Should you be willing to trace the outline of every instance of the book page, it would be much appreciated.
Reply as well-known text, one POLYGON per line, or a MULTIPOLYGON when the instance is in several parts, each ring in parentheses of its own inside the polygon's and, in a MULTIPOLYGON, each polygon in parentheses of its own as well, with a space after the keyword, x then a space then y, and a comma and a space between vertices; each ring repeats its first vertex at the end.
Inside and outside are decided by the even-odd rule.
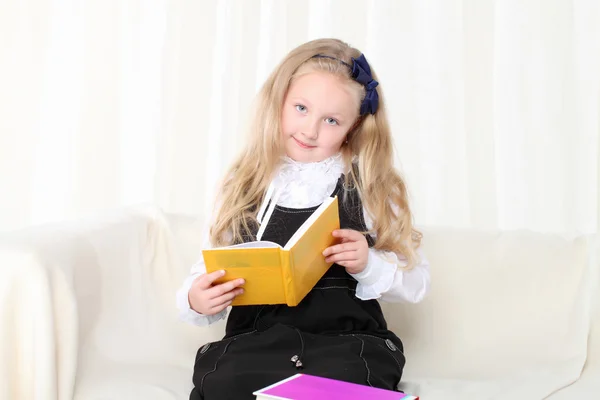
POLYGON ((281 248, 281 246, 276 243, 268 241, 253 241, 225 247, 214 248, 211 250, 226 250, 238 248, 281 248))

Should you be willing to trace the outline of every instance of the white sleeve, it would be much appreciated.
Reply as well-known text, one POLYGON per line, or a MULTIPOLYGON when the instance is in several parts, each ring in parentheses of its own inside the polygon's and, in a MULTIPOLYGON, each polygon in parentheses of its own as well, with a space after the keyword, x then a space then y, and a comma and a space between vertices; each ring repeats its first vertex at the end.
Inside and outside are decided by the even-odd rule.
MULTIPOLYGON (((179 311, 179 316, 181 320, 197 326, 207 326, 226 317, 227 311, 224 310, 217 314, 213 315, 204 315, 197 312, 190 307, 188 295, 193 282, 197 278, 206 272, 206 269, 202 255, 201 253, 199 259, 191 268, 190 275, 185 279, 176 296, 177 307, 179 311)), ((208 232, 204 234, 205 239, 203 248, 209 248, 208 232)))
MULTIPOLYGON (((399 302, 418 303, 423 299, 429 290, 430 284, 430 272, 429 263, 421 249, 417 249, 417 254, 420 262, 412 269, 407 272, 398 268, 407 265, 407 259, 392 252, 370 249, 366 269, 357 274, 351 274, 358 282, 356 296, 362 300, 380 299, 387 302, 399 302)), ((365 209, 363 210, 368 230, 372 227, 372 223, 365 209)))

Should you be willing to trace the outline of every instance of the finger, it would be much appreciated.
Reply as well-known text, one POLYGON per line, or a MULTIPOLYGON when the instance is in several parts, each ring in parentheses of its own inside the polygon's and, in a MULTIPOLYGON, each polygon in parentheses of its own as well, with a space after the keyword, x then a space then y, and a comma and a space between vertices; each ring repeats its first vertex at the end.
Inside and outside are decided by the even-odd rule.
POLYGON ((331 262, 338 263, 345 261, 353 261, 357 260, 357 252, 355 251, 345 251, 345 252, 334 254, 328 257, 326 257, 326 262, 329 263, 331 262))
POLYGON ((347 229, 340 229, 333 231, 332 235, 335 237, 349 240, 353 241, 357 241, 361 239, 363 236, 361 233, 355 230, 347 229))
POLYGON ((352 274, 356 274, 361 272, 365 268, 360 268, 359 263, 358 261, 346 261, 338 264, 345 268, 348 273, 352 274))
POLYGON ((225 271, 223 270, 218 270, 220 271, 215 271, 211 273, 202 275, 198 278, 198 286, 203 289, 207 289, 211 287, 214 282, 225 275, 225 271))
POLYGON ((218 297, 211 299, 210 302, 211 307, 216 307, 228 302, 231 302, 236 296, 240 295, 244 292, 244 288, 238 288, 224 294, 218 297))
POLYGON ((233 290, 241 285, 242 285, 246 282, 242 279, 238 279, 230 281, 217 285, 213 286, 212 288, 208 289, 209 298, 215 298, 233 290))
POLYGON ((343 260, 336 263, 339 265, 349 269, 353 268, 356 268, 358 265, 358 261, 356 260, 343 260))
POLYGON ((332 246, 324 250, 323 255, 326 256, 339 253, 346 251, 358 250, 356 245, 355 242, 346 242, 348 243, 344 243, 332 246))
POLYGON ((222 311, 228 307, 232 304, 232 300, 231 300, 224 303, 214 307, 210 309, 211 314, 213 315, 218 313, 222 311))

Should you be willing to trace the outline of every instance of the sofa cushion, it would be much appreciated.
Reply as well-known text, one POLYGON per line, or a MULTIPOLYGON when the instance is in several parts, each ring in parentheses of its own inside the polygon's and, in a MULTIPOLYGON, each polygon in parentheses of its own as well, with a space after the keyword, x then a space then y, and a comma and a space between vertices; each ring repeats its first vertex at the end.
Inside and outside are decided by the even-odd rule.
POLYGON ((431 262, 432 286, 430 294, 422 303, 415 305, 385 304, 384 309, 391 328, 404 340, 407 362, 404 381, 420 385, 424 394, 433 391, 450 392, 465 383, 473 391, 477 386, 502 388, 505 395, 511 387, 518 388, 517 393, 527 394, 526 398, 542 398, 577 380, 586 359, 591 280, 589 240, 584 237, 574 239, 522 231, 500 233, 431 228, 424 230, 424 251, 431 262))

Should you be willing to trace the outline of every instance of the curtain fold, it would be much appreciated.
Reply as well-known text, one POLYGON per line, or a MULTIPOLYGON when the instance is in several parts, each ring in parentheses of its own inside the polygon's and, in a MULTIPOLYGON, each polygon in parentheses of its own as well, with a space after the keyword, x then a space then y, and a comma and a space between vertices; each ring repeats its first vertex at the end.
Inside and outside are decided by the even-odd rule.
POLYGON ((139 202, 154 202, 167 211, 191 214, 208 213, 220 178, 243 144, 254 95, 273 68, 291 48, 317 37, 338 37, 361 49, 378 73, 390 116, 398 165, 408 180, 416 224, 491 229, 529 229, 542 232, 597 233, 600 219, 600 3, 594 0, 315 0, 301 1, 252 0, 215 0, 198 2, 157 0, 35 0, 25 1, 7 0, 0 9, 0 231, 72 217, 139 202))

